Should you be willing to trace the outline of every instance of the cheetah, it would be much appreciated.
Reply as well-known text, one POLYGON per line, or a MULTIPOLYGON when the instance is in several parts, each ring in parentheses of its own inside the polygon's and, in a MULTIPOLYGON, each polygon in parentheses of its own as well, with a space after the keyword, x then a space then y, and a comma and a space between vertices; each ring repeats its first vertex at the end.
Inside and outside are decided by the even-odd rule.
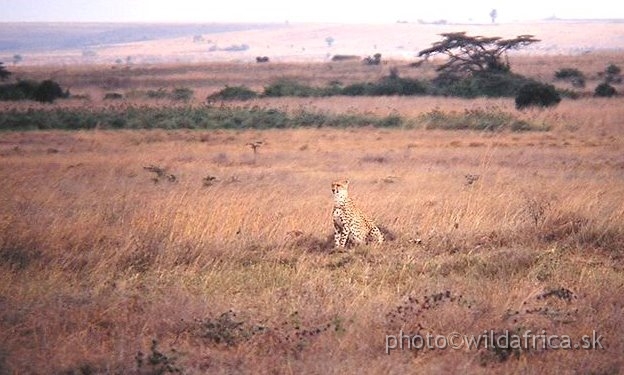
POLYGON ((335 247, 340 248, 345 248, 348 242, 351 244, 359 244, 374 241, 379 244, 384 241, 384 236, 376 225, 356 207, 352 200, 348 195, 349 180, 341 180, 332 182, 332 191, 334 199, 334 205, 332 214, 334 226, 334 237, 335 247))

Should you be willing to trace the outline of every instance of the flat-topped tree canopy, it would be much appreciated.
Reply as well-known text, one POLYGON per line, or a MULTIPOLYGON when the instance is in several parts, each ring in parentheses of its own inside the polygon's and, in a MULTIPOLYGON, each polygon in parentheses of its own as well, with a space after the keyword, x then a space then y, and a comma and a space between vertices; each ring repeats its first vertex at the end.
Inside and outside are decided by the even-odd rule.
POLYGON ((492 71, 509 71, 509 64, 507 60, 502 61, 502 56, 507 50, 514 49, 518 49, 540 41, 539 39, 535 39, 533 35, 521 35, 511 39, 503 39, 499 37, 469 36, 464 32, 454 32, 450 33, 442 33, 443 40, 438 42, 433 43, 432 47, 423 50, 419 52, 418 56, 426 59, 435 54, 443 54, 448 56, 448 61, 437 68, 438 71, 443 71, 448 73, 463 74, 473 74, 477 72, 492 71))

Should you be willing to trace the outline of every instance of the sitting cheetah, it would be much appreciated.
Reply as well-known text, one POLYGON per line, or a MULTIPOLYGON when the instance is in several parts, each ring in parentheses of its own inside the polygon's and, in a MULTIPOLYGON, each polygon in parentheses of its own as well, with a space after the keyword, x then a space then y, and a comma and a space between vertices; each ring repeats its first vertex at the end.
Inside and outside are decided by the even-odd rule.
POLYGON ((348 195, 348 179, 341 181, 334 181, 332 184, 332 191, 334 199, 334 206, 332 214, 335 232, 334 237, 335 243, 335 247, 344 248, 348 242, 352 244, 359 244, 368 242, 372 240, 382 244, 384 237, 379 228, 358 209, 348 195))

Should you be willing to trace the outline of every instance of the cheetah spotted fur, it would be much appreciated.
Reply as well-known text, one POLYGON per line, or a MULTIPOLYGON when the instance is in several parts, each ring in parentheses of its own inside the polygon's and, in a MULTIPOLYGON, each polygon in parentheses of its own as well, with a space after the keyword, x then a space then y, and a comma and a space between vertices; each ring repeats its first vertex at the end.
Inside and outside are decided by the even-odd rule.
POLYGON ((349 180, 341 180, 332 182, 332 190, 334 201, 334 205, 332 214, 334 226, 334 239, 335 247, 340 248, 345 248, 347 244, 359 244, 373 242, 380 244, 384 241, 384 236, 376 225, 356 207, 354 203, 348 195, 349 180))

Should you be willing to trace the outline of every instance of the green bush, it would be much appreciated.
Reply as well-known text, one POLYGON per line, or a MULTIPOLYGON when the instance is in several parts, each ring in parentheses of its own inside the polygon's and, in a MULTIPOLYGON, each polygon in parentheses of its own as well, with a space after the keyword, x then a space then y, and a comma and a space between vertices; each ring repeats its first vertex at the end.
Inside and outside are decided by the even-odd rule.
POLYGON ((585 78, 583 73, 579 70, 575 68, 563 68, 555 72, 555 78, 558 79, 565 80, 573 78, 585 78))
POLYGON ((571 83, 575 87, 585 87, 585 77, 583 73, 579 70, 574 68, 563 68, 555 72, 555 79, 567 81, 571 83))
POLYGON ((599 97, 611 97, 616 95, 617 93, 616 89, 614 87, 607 83, 601 83, 595 88, 594 92, 594 96, 599 97))
POLYGON ((618 83, 618 84, 622 82, 621 69, 617 66, 613 64, 610 64, 605 70, 604 75, 605 83, 611 84, 612 83, 618 83))
POLYGON ((302 84, 290 79, 281 79, 265 87, 263 95, 267 97, 288 97, 292 96, 297 97, 302 97, 319 96, 319 90, 310 86, 302 84))
POLYGON ((370 95, 377 96, 406 95, 423 95, 427 93, 427 86, 420 81, 413 79, 405 78, 401 78, 397 76, 390 76, 382 78, 377 84, 374 84, 369 87, 370 91, 370 95))
POLYGON ((60 85, 56 82, 51 80, 47 80, 40 82, 29 80, 21 80, 14 84, 10 84, 0 85, 0 100, 7 101, 30 100, 34 100, 42 102, 52 102, 58 98, 66 98, 70 96, 69 91, 63 91, 60 85))
POLYGON ((606 69, 605 71, 607 75, 610 75, 615 76, 620 74, 621 72, 621 68, 613 64, 610 64, 606 69))
POLYGON ((530 82, 521 87, 515 99, 516 109, 523 109, 533 106, 546 107, 557 105, 561 101, 561 97, 553 85, 536 82, 530 82))
POLYGON ((435 93, 439 95, 471 98, 478 97, 514 97, 523 85, 533 81, 523 76, 508 72, 495 71, 497 72, 489 71, 478 73, 468 77, 458 77, 451 75, 442 75, 436 78, 433 82, 435 89, 435 93))
POLYGON ((0 101, 14 101, 25 100, 28 98, 22 89, 16 84, 5 84, 0 86, 0 101))
POLYGON ((123 99, 123 94, 115 92, 108 92, 110 93, 105 93, 104 98, 104 100, 118 100, 123 99))
POLYGON ((52 103, 58 98, 65 98, 69 96, 69 92, 63 92, 62 88, 57 82, 50 80, 45 80, 39 84, 33 95, 33 97, 36 101, 52 103))
POLYGON ((160 88, 156 90, 148 90, 145 95, 149 98, 154 99, 163 99, 168 98, 169 94, 166 89, 162 88, 160 88))
POLYGON ((227 86, 223 89, 206 97, 208 101, 214 100, 242 100, 242 101, 256 98, 259 95, 254 91, 245 86, 227 86))
POLYGON ((408 78, 401 78, 397 76, 389 76, 381 78, 377 83, 357 83, 346 86, 341 90, 341 94, 349 96, 388 96, 397 95, 401 96, 418 95, 424 95, 428 93, 428 85, 421 81, 408 78))

